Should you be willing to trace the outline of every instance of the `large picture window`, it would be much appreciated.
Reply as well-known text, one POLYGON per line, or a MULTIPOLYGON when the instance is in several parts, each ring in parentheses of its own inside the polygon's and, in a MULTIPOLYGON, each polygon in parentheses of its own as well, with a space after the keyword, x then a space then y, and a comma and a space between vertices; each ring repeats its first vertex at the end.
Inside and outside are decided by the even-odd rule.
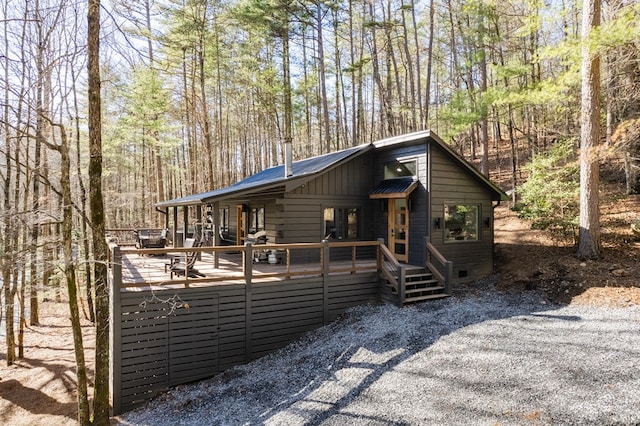
POLYGON ((355 208, 324 208, 324 235, 325 239, 357 239, 359 236, 359 209, 355 208))
POLYGON ((479 222, 479 205, 444 205, 445 229, 445 241, 469 241, 478 240, 479 222))

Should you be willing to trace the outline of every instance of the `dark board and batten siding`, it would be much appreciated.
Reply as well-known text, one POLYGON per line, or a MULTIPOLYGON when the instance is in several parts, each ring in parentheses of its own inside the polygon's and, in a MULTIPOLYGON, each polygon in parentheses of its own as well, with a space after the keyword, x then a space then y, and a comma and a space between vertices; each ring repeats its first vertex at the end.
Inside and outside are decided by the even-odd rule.
MULTIPOLYGON (((424 143, 403 146, 403 145, 380 149, 376 150, 374 184, 375 186, 384 179, 384 166, 395 161, 404 161, 415 160, 417 164, 417 177, 419 185, 411 194, 409 198, 411 205, 409 221, 409 264, 423 265, 426 253, 424 238, 427 234, 428 212, 428 165, 427 144, 426 139, 424 143)), ((373 239, 383 238, 387 244, 387 222, 386 209, 384 214, 379 213, 382 209, 379 203, 388 201, 383 199, 377 201, 373 239)))
POLYGON ((349 307, 380 301, 377 272, 339 274, 264 283, 254 282, 248 286, 235 284, 215 285, 211 287, 112 292, 112 308, 115 319, 112 323, 112 390, 114 415, 127 411, 176 385, 212 376, 233 366, 247 362, 285 346, 305 333, 333 321, 349 307))
POLYGON ((493 226, 485 226, 485 218, 491 218, 490 225, 493 221, 493 211, 492 196, 487 187, 481 184, 476 177, 469 172, 464 170, 442 150, 432 145, 430 160, 432 185, 431 194, 432 217, 441 219, 442 226, 438 229, 431 224, 431 242, 447 259, 453 261, 454 267, 454 279, 466 274, 466 279, 472 279, 486 276, 492 273, 493 265, 493 226), (444 243, 444 204, 472 204, 480 206, 479 218, 480 236, 479 241, 450 242, 444 243))
MULTIPOLYGON (((371 203, 368 196, 372 174, 372 153, 365 153, 318 176, 313 178, 284 195, 278 202, 282 207, 283 220, 277 233, 283 237, 277 243, 320 242, 324 236, 323 209, 328 207, 341 208, 359 208, 364 211, 371 208, 371 203)), ((367 215, 362 213, 360 227, 361 240, 370 240, 369 235, 371 226, 366 220, 367 215)))

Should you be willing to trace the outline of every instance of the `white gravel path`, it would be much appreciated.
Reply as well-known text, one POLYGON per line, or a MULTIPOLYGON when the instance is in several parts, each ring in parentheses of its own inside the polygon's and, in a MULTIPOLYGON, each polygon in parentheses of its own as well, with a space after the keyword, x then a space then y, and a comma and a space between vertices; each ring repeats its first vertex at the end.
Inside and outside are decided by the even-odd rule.
POLYGON ((475 295, 459 296, 402 309, 389 305, 359 307, 348 312, 342 320, 308 334, 305 338, 276 353, 199 383, 174 389, 143 407, 119 418, 123 425, 397 425, 577 425, 640 425, 640 307, 620 308, 548 305, 537 293, 515 294, 498 293, 490 284, 484 284, 475 295))

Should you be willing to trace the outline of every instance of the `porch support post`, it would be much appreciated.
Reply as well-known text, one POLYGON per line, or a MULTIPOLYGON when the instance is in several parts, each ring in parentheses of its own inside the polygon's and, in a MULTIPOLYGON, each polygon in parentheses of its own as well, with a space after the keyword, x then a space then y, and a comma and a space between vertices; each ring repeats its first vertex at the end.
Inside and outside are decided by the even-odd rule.
POLYGON ((323 290, 323 322, 325 325, 329 323, 329 283, 330 261, 330 255, 329 240, 323 240, 322 243, 323 246, 321 256, 322 268, 323 290))
MULTIPOLYGON (((220 246, 221 241, 220 240, 220 203, 221 202, 217 201, 213 203, 212 219, 213 221, 212 227, 213 237, 213 245, 216 247, 220 246)), ((214 267, 219 269, 219 253, 216 249, 214 252, 214 267)))
POLYGON ((245 282, 245 361, 249 363, 252 359, 252 288, 253 258, 252 244, 248 241, 245 246, 243 258, 245 282))
POLYGON ((178 222, 178 208, 177 206, 173 206, 172 210, 173 216, 173 230, 172 234, 173 248, 177 247, 177 242, 178 222))
POLYGON ((188 236, 188 212, 189 206, 185 205, 184 207, 183 205, 183 237, 182 246, 184 246, 184 242, 188 236))
POLYGON ((167 206, 164 210, 164 214, 165 218, 164 223, 164 228, 168 230, 169 228, 169 221, 170 223, 169 216, 169 209, 167 206))

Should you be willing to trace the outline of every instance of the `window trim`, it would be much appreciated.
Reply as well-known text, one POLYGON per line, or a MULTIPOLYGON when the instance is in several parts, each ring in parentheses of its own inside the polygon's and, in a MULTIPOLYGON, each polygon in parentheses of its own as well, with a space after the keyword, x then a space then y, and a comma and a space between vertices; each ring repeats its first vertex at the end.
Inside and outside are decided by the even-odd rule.
MULTIPOLYGON (((481 203, 460 203, 452 202, 443 204, 443 240, 445 244, 475 243, 481 241, 481 236, 482 230, 480 218, 481 218, 481 203), (448 238, 447 213, 449 207, 475 207, 476 211, 475 218, 475 238, 448 238)), ((464 232, 461 227, 459 232, 464 232)), ((469 225, 464 225, 462 226, 466 227, 469 225)))

